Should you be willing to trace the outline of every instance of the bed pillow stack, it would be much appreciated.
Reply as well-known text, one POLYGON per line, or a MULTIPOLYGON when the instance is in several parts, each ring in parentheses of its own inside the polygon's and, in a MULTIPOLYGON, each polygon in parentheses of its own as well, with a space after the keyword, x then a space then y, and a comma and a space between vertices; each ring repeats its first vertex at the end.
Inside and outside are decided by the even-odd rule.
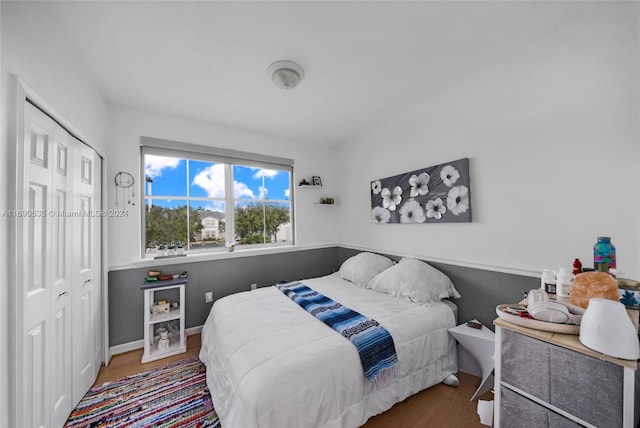
POLYGON ((393 266, 394 262, 390 259, 381 255, 368 252, 362 252, 346 260, 341 266, 339 270, 340 277, 353 283, 361 287, 366 287, 373 278, 380 273, 393 266))
POLYGON ((455 288, 448 276, 426 263, 417 259, 403 258, 399 263, 381 272, 370 281, 367 287, 373 290, 395 296, 399 298, 406 298, 420 304, 437 302, 445 298, 460 298, 461 296, 455 288))

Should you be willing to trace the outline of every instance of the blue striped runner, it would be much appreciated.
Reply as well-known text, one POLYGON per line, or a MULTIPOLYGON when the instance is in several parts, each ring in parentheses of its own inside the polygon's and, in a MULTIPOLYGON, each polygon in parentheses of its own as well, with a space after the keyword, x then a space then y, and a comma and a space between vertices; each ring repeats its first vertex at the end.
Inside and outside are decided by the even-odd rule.
POLYGON ((393 339, 388 331, 377 322, 329 298, 297 281, 289 283, 275 285, 279 290, 308 312, 352 342, 359 354, 365 377, 375 388, 385 386, 395 375, 398 360, 393 339))

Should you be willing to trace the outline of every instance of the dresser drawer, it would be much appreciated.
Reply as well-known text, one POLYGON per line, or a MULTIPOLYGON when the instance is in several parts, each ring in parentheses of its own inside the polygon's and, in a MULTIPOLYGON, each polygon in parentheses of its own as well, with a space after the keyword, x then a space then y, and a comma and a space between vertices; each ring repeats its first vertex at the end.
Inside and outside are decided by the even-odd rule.
POLYGON ((551 397, 550 390, 551 380, 550 382, 551 352, 552 345, 505 329, 502 334, 502 356, 501 361, 502 381, 514 386, 544 401, 549 402, 551 397))
POLYGON ((575 428, 581 426, 574 422, 518 394, 505 387, 501 387, 501 401, 500 416, 501 426, 512 428, 543 428, 547 427, 554 428, 575 428))
POLYGON ((599 427, 618 427, 623 425, 623 367, 613 364, 566 349, 554 346, 551 355, 551 364, 553 376, 551 378, 551 399, 550 403, 570 413, 578 416, 585 421, 599 427))
POLYGON ((623 425, 623 368, 617 365, 508 330, 503 330, 502 341, 502 381, 530 394, 535 397, 598 427, 616 427, 623 425))

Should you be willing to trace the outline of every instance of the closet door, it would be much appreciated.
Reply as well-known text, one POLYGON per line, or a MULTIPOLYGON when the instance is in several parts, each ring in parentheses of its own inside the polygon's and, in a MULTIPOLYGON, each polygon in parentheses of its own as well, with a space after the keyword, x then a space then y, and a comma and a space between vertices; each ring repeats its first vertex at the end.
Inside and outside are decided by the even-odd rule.
POLYGON ((99 196, 100 186, 96 179, 100 171, 100 158, 93 150, 76 139, 73 146, 73 166, 74 170, 73 191, 73 207, 80 215, 72 218, 73 238, 73 287, 72 291, 73 301, 73 403, 77 404, 96 379, 100 366, 101 357, 100 292, 100 227, 101 221, 99 196))
POLYGON ((101 244, 100 187, 101 159, 93 150, 69 134, 49 117, 26 101, 23 112, 24 123, 18 148, 18 189, 15 217, 16 236, 15 309, 15 371, 14 375, 15 399, 15 426, 26 427, 63 426, 70 412, 94 382, 102 361, 100 276, 101 268, 101 244))
POLYGON ((69 157, 72 152, 72 137, 60 126, 54 123, 54 130, 52 195, 50 215, 51 233, 50 272, 52 283, 51 316, 52 338, 50 359, 51 363, 51 426, 63 426, 69 414, 73 408, 72 397, 72 277, 70 248, 71 250, 71 235, 69 215, 72 210, 72 201, 69 157))
POLYGON ((51 307, 53 296, 53 282, 50 274, 51 258, 51 218, 48 214, 52 204, 52 155, 54 151, 54 130, 53 121, 27 103, 24 113, 24 143, 22 147, 22 192, 18 197, 16 208, 16 221, 18 253, 17 297, 20 308, 16 312, 18 319, 17 379, 16 383, 17 425, 27 427, 48 426, 51 406, 51 396, 52 350, 54 329, 52 324, 51 307))

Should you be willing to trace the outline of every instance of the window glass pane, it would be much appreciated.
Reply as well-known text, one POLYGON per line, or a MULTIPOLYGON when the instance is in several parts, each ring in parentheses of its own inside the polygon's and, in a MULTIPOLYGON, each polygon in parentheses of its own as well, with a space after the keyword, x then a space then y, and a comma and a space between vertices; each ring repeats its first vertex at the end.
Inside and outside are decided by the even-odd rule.
POLYGON ((291 242, 291 210, 290 203, 254 202, 242 202, 236 202, 235 209, 235 232, 237 243, 240 245, 274 243, 279 242, 291 242))
POLYGON ((270 200, 289 200, 290 174, 288 171, 266 169, 234 165, 233 169, 234 179, 234 196, 237 199, 270 200))
POLYGON ((151 249, 155 248, 160 249, 166 249, 180 245, 185 246, 188 241, 187 206, 187 200, 151 200, 147 199, 145 202, 145 232, 147 253, 151 249))
POLYGON ((225 218, 224 203, 221 201, 216 209, 211 208, 209 202, 197 201, 192 201, 191 205, 201 227, 197 232, 192 234, 192 238, 190 245, 190 250, 213 250, 219 247, 225 248, 225 218))
POLYGON ((186 196, 187 187, 186 184, 186 161, 183 159, 159 156, 151 155, 146 154, 144 158, 145 162, 145 196, 157 195, 168 196, 186 196))
POLYGON ((190 197, 196 197, 225 198, 225 164, 217 163, 189 160, 189 169, 190 197))
POLYGON ((290 187, 291 183, 290 174, 288 171, 279 171, 277 175, 273 176, 267 183, 268 190, 268 199, 275 200, 290 200, 290 187))

